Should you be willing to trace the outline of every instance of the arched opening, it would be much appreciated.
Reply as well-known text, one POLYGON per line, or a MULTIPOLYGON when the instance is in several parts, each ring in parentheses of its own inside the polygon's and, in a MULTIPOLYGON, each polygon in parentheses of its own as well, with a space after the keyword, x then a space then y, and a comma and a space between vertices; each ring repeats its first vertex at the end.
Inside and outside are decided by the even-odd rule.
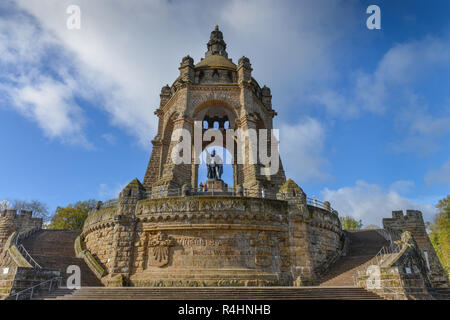
MULTIPOLYGON (((233 106, 223 101, 217 100, 209 100, 199 105, 193 112, 192 117, 195 121, 201 121, 204 135, 210 130, 216 131, 222 133, 222 139, 216 140, 218 137, 214 135, 208 135, 202 142, 201 152, 198 156, 198 162, 192 166, 191 186, 198 187, 200 183, 205 183, 208 179, 207 175, 206 156, 207 152, 211 153, 214 149, 223 161, 223 173, 221 178, 228 186, 232 188, 241 183, 240 182, 238 170, 238 165, 232 164, 237 151, 236 141, 233 140, 234 150, 227 150, 227 137, 225 129, 235 129, 237 116, 237 112, 233 106)), ((193 157, 197 157, 194 153, 193 157)))
POLYGON ((236 120, 238 117, 237 112, 235 107, 224 101, 218 100, 209 100, 196 107, 191 117, 196 121, 208 121, 209 126, 207 127, 212 127, 212 121, 218 120, 220 124, 221 119, 224 122, 229 121, 229 128, 235 128, 236 120))

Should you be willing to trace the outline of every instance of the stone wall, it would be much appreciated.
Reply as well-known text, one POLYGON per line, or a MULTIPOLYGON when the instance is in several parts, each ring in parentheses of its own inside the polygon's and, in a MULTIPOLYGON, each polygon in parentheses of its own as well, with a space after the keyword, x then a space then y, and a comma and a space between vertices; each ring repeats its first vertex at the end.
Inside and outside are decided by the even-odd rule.
MULTIPOLYGON (((21 291, 43 282, 50 279, 60 276, 60 270, 44 269, 37 269, 13 266, 11 267, 2 267, 0 271, 2 271, 0 274, 0 300, 5 299, 10 295, 21 291)), ((50 283, 42 286, 42 290, 47 290, 50 283)), ((24 296, 19 297, 19 300, 26 298, 24 293, 24 296)), ((57 283, 53 283, 54 287, 57 283)))
POLYGON ((336 215, 324 209, 307 206, 305 194, 299 193, 280 200, 231 196, 184 196, 155 199, 143 199, 142 186, 136 179, 121 192, 117 206, 95 210, 88 216, 83 229, 84 246, 106 270, 107 275, 101 279, 105 285, 166 286, 220 286, 309 285, 313 283, 316 274, 323 272, 341 254, 343 242, 339 221, 336 215))
POLYGON ((345 239, 338 216, 327 210, 307 205, 306 199, 306 195, 300 187, 290 179, 281 188, 277 198, 288 201, 289 228, 289 241, 291 257, 291 271, 294 280, 294 284, 298 286, 305 285, 313 285, 329 268, 342 254, 344 250, 345 239))
POLYGON ((32 217, 32 212, 29 210, 20 210, 18 213, 16 209, 8 209, 6 210, 0 211, 0 252, 2 251, 6 241, 9 237, 14 231, 21 232, 36 228, 41 228, 43 222, 42 218, 36 218, 32 217))
POLYGON ((403 300, 433 299, 430 291, 433 285, 425 261, 422 256, 420 248, 410 232, 404 232, 397 244, 402 247, 396 252, 386 255, 376 264, 368 266, 367 270, 363 270, 366 274, 360 274, 357 278, 357 285, 373 292, 388 299, 403 300))
POLYGON ((112 262, 114 257, 113 242, 114 244, 115 225, 114 220, 117 215, 117 210, 115 206, 94 211, 88 217, 85 222, 83 232, 81 236, 84 242, 85 247, 90 251, 106 271, 109 273, 112 268, 112 262))
POLYGON ((427 261, 428 259, 427 270, 435 287, 448 287, 448 279, 427 233, 421 211, 411 210, 407 210, 405 216, 402 211, 392 211, 392 218, 387 218, 383 219, 383 228, 395 234, 401 233, 407 231, 411 233, 415 240, 423 258, 427 261))
MULTIPOLYGON (((219 117, 228 120, 230 129, 248 131, 246 130, 272 129, 276 113, 272 108, 272 97, 270 89, 265 86, 261 88, 257 81, 252 77, 252 67, 249 59, 243 56, 236 65, 228 59, 225 49, 213 53, 209 47, 204 59, 196 65, 190 56, 183 57, 179 70, 180 74, 171 86, 164 86, 161 91, 159 108, 155 112, 159 118, 158 132, 153 141, 153 147, 143 184, 148 191, 157 191, 162 185, 165 189, 179 188, 186 184, 197 188, 197 179, 198 173, 195 165, 187 164, 176 165, 170 160, 171 152, 178 142, 171 139, 173 131, 182 128, 193 134, 195 122, 219 117)), ((285 174, 279 158, 280 169, 274 174, 270 175, 265 171, 261 171, 263 165, 250 163, 249 155, 255 147, 246 140, 244 156, 247 160, 242 164, 234 164, 234 186, 240 186, 258 191, 263 189, 275 194, 286 180, 285 174)), ((210 35, 215 42, 218 35, 222 36, 220 31, 216 30, 210 35)), ((217 145, 227 146, 221 141, 213 141, 217 145)), ((218 129, 224 131, 223 126, 218 129)), ((271 135, 268 142, 270 145, 271 135)), ((221 38, 224 48, 225 44, 221 38)))

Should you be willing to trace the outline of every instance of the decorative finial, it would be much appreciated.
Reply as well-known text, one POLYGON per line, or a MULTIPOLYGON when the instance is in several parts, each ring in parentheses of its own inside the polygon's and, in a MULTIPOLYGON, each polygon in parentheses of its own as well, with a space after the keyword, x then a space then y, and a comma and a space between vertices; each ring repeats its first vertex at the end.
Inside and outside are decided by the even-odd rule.
POLYGON ((208 51, 206 52, 205 57, 207 57, 211 55, 220 55, 226 57, 224 58, 228 58, 228 55, 226 51, 226 44, 223 39, 223 33, 219 30, 219 26, 217 24, 214 29, 211 33, 209 42, 207 44, 208 51))

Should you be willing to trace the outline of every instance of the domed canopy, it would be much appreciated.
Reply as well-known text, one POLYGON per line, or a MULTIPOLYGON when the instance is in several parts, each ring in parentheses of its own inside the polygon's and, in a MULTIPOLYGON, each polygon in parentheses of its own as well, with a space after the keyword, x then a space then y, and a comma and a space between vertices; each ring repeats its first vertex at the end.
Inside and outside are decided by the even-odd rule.
POLYGON ((220 55, 210 55, 195 65, 195 68, 212 68, 223 69, 227 69, 235 71, 237 67, 232 61, 220 55))

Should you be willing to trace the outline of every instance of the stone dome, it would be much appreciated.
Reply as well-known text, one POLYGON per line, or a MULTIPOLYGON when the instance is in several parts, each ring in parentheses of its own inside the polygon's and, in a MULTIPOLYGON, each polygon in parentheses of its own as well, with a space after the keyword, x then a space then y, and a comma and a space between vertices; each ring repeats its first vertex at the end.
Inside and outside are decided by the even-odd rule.
POLYGON ((226 69, 235 71, 237 67, 231 60, 221 55, 214 54, 216 55, 212 55, 208 56, 195 65, 195 68, 203 68, 222 69, 226 69))

